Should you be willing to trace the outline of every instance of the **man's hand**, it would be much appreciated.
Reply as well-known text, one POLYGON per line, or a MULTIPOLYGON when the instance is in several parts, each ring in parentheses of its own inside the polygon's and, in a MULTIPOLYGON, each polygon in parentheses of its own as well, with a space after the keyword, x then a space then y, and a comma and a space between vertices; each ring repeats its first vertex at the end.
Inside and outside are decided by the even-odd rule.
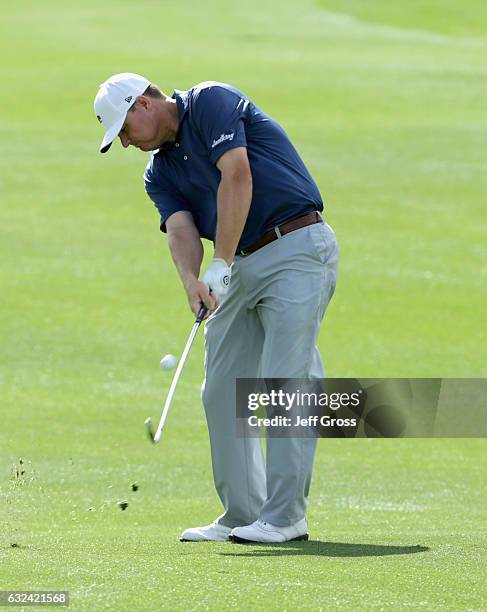
POLYGON ((228 293, 231 277, 231 267, 229 267, 224 259, 214 258, 212 261, 203 278, 203 282, 217 299, 221 303, 223 297, 228 293))
POLYGON ((194 279, 185 286, 190 307, 194 314, 198 315, 200 309, 202 304, 206 305, 208 311, 203 319, 207 319, 217 307, 218 303, 214 296, 210 294, 208 289, 204 282, 199 281, 198 279, 194 279))

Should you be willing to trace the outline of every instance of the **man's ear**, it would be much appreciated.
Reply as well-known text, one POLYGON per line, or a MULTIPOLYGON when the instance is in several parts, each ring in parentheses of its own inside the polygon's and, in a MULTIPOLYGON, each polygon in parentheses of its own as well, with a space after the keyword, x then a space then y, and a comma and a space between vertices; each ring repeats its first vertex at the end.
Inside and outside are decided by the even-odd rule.
POLYGON ((143 95, 136 97, 136 103, 137 103, 142 107, 145 109, 149 109, 151 106, 151 101, 149 97, 143 95))

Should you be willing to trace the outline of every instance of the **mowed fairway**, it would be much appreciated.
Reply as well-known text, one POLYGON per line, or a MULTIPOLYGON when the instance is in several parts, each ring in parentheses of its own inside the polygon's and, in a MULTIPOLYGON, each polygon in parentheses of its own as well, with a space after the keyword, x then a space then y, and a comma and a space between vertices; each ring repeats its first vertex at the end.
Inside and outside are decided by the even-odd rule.
POLYGON ((309 508, 311 542, 271 546, 178 543, 181 529, 211 521, 222 511, 213 488, 207 431, 199 396, 203 373, 203 338, 200 332, 180 383, 161 445, 152 448, 144 435, 144 418, 157 419, 172 376, 158 369, 164 353, 180 355, 193 321, 158 224, 158 215, 143 191, 142 175, 147 155, 115 145, 106 157, 97 153, 102 134, 91 107, 98 84, 114 72, 131 71, 144 74, 169 93, 207 79, 233 83, 285 126, 325 195, 326 217, 338 233, 341 249, 340 282, 319 338, 328 376, 392 377, 483 377, 487 376, 486 117, 487 83, 487 11, 482 0, 366 2, 340 0, 199 2, 27 1, 2 5, 0 48, 3 62, 0 167, 0 590, 69 589, 72 610, 316 609, 486 609, 485 588, 487 503, 485 439, 319 441, 309 508), (116 507, 119 500, 129 501, 125 512, 116 507))

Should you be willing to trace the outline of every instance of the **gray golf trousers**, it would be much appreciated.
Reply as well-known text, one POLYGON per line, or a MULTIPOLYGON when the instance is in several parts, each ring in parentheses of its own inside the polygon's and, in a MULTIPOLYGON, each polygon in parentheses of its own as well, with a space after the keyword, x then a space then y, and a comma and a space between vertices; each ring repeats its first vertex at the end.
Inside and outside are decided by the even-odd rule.
POLYGON ((259 519, 278 526, 289 526, 305 517, 316 443, 316 438, 287 438, 267 437, 265 463, 260 439, 236 436, 236 379, 261 377, 282 378, 321 378, 325 374, 316 344, 321 322, 335 288, 338 262, 338 247, 334 232, 327 223, 318 223, 290 232, 248 256, 235 258, 229 291, 221 306, 208 319, 205 326, 205 380, 202 387, 202 398, 209 430, 214 482, 225 511, 217 522, 230 527, 246 525, 259 519))

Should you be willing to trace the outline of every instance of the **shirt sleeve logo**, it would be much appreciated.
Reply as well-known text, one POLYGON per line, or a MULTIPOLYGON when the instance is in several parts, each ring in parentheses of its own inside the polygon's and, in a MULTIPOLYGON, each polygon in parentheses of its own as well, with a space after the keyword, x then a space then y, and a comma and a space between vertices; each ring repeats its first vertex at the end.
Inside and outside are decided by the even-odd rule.
POLYGON ((218 145, 228 140, 232 141, 234 137, 234 133, 229 133, 231 134, 222 134, 219 138, 214 140, 211 146, 212 150, 214 148, 218 145))

